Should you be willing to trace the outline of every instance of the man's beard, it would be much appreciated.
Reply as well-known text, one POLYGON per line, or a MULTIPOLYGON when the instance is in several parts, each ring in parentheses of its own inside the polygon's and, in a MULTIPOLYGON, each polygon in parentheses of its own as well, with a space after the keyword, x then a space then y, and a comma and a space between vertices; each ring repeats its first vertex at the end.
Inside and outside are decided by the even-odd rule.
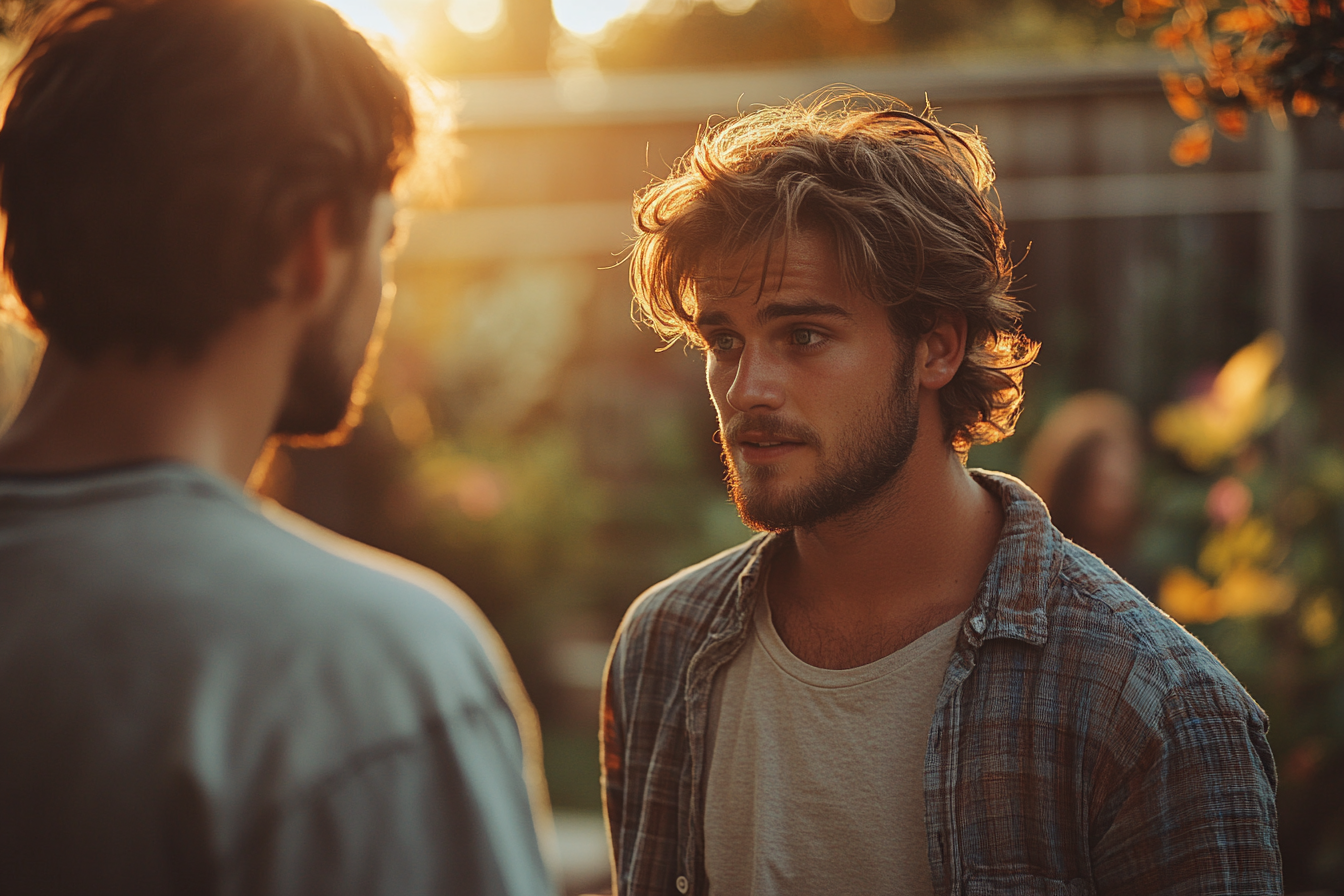
POLYGON ((744 522, 756 530, 780 532, 795 528, 809 528, 858 510, 874 499, 900 473, 910 456, 918 434, 919 403, 913 388, 913 357, 894 372, 885 404, 876 409, 876 419, 845 435, 836 459, 819 463, 811 481, 786 492, 776 492, 771 484, 783 471, 771 466, 748 467, 745 472, 739 470, 731 449, 734 434, 750 429, 801 442, 817 451, 822 439, 812 428, 802 424, 771 421, 768 416, 741 414, 732 420, 722 438, 730 494, 744 522))
POLYGON ((362 418, 363 407, 367 399, 367 384, 372 378, 381 344, 381 327, 387 316, 380 310, 378 320, 359 367, 353 370, 341 360, 338 349, 344 319, 356 297, 354 291, 359 282, 358 271, 352 269, 350 277, 333 303, 331 313, 314 322, 303 336, 292 368, 288 390, 272 431, 286 444, 302 447, 324 447, 344 443, 362 418))

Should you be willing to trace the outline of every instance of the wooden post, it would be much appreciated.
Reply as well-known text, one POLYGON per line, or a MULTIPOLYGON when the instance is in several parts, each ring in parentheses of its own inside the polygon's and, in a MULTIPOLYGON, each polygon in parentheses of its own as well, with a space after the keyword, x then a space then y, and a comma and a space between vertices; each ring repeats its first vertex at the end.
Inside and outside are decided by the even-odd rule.
POLYGON ((1302 257, 1301 245, 1302 237, 1300 190, 1302 185, 1297 119, 1290 117, 1284 130, 1273 126, 1265 128, 1267 167, 1265 179, 1265 200, 1266 216, 1264 224, 1266 323, 1281 335, 1285 350, 1283 372, 1295 386, 1300 378, 1301 333, 1300 308, 1302 257))

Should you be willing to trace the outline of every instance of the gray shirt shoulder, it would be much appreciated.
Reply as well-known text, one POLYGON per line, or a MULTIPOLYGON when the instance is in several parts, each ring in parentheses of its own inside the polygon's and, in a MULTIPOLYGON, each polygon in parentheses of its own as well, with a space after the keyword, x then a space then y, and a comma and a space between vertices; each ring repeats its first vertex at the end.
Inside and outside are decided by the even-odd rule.
POLYGON ((475 881, 480 893, 547 893, 524 782, 521 737, 489 653, 461 596, 382 569, 335 539, 308 538, 268 520, 241 491, 196 469, 174 464, 151 465, 84 476, 0 478, 0 674, 11 684, 0 696, 0 727, 24 734, 0 740, 0 797, 8 807, 38 816, 0 839, 0 880, 44 882, 86 892, 435 892, 450 879, 475 881))

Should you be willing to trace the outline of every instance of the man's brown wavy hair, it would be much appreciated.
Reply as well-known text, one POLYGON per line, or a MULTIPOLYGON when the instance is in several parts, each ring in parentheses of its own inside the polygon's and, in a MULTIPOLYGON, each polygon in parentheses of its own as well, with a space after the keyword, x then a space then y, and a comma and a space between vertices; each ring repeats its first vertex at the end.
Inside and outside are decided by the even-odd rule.
POLYGON ((9 76, 10 97, 0 129, 0 209, 6 218, 3 265, 32 317, 51 342, 83 362, 116 347, 144 356, 167 351, 186 360, 195 356, 239 314, 262 305, 274 297, 273 272, 319 206, 333 204, 337 240, 354 246, 367 230, 374 196, 389 187, 413 150, 414 121, 405 82, 333 9, 314 0, 56 0, 39 23, 25 54, 9 76))
POLYGON ((978 134, 938 123, 930 113, 915 115, 896 100, 868 93, 849 93, 761 109, 707 128, 664 180, 653 182, 636 196, 634 214, 637 235, 631 251, 631 277, 637 316, 670 341, 682 337, 703 348, 694 320, 699 306, 696 277, 704 265, 758 247, 787 250, 788 236, 806 229, 831 236, 848 286, 887 306, 894 331, 908 340, 931 329, 948 311, 964 314, 967 324, 967 354, 955 377, 939 391, 947 440, 963 458, 971 445, 993 443, 1011 434, 1021 409, 1023 372, 1039 348, 1019 331, 1021 304, 1008 293, 1014 274, 993 182, 993 162, 978 134))

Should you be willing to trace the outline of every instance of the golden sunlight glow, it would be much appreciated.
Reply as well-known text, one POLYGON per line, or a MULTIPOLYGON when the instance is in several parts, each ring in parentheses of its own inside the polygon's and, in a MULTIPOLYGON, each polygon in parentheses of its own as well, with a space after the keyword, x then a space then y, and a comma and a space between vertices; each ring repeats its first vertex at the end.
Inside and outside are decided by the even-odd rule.
POLYGON ((402 44, 405 38, 404 34, 381 7, 373 0, 326 0, 327 4, 337 11, 349 25, 367 36, 381 36, 389 39, 396 44, 402 44))
POLYGON ((749 11, 756 4, 757 0, 712 0, 721 12, 731 16, 741 15, 749 11))
POLYGON ((552 0, 552 8, 557 22, 568 31, 577 35, 588 36, 596 35, 614 20, 636 10, 643 5, 636 0, 552 0))
POLYGON ((879 24, 888 21, 895 12, 895 0, 849 0, 850 7, 854 15, 861 21, 871 24, 879 24))
POLYGON ((446 8, 447 17, 456 29, 470 35, 484 35, 496 29, 502 22, 504 15, 504 0, 448 0, 446 8))

